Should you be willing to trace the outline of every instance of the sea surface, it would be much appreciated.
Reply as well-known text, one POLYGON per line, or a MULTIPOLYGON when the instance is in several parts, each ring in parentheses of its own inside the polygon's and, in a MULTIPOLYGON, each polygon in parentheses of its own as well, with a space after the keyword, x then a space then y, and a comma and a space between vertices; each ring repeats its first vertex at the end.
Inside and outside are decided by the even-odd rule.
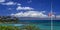
MULTIPOLYGON (((32 24, 30 23, 34 24, 42 30, 51 30, 51 20, 20 20, 17 22, 25 22, 29 24, 32 24)), ((53 30, 60 30, 60 20, 53 20, 53 30)), ((5 25, 10 26, 18 26, 27 25, 25 24, 0 24, 0 25, 4 25, 5 27, 5 25)))

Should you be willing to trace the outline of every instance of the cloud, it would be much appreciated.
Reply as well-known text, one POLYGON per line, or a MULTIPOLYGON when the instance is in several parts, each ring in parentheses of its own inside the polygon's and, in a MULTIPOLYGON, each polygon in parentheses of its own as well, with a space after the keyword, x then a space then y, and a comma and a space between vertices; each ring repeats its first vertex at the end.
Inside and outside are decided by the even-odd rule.
POLYGON ((11 16, 22 17, 37 17, 44 18, 49 17, 41 12, 37 11, 28 11, 26 12, 20 12, 15 14, 11 14, 11 16))
POLYGON ((33 8, 29 7, 23 7, 19 6, 15 9, 18 10, 33 10, 33 8))
MULTIPOLYGON (((0 3, 2 5, 8 5, 6 6, 13 5, 17 5, 16 11, 17 10, 33 10, 33 8, 29 7, 22 7, 20 3, 15 2, 11 1, 7 2, 0 3)), ((1 1, 2 1, 3 0, 1 0, 1 1)))
POLYGON ((60 15, 58 15, 55 17, 60 18, 60 15))
POLYGON ((21 4, 20 3, 16 4, 20 6, 21 4))
POLYGON ((55 17, 54 13, 51 17, 50 15, 51 18, 55 18, 55 17))
POLYGON ((20 5, 22 4, 18 3, 10 1, 11 2, 0 3, 3 5, 20 5))
POLYGON ((0 3, 3 5, 15 5, 17 3, 13 2, 8 2, 4 3, 0 3))
POLYGON ((5 0, 0 0, 0 3, 5 2, 5 0))

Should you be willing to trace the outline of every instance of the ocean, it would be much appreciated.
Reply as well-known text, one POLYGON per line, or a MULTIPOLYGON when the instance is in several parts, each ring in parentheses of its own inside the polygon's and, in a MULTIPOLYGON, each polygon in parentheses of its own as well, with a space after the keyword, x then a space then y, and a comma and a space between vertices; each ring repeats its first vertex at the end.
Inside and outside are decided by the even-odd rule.
MULTIPOLYGON (((5 27, 5 25, 10 26, 19 26, 26 25, 27 22, 27 24, 32 24, 30 23, 34 24, 42 30, 51 30, 51 20, 20 20, 17 22, 26 22, 25 24, 0 24, 0 25, 4 25, 5 27)), ((53 30, 60 30, 60 20, 53 20, 53 30)))
MULTIPOLYGON (((32 23, 36 24, 36 26, 40 27, 41 30, 51 30, 51 20, 19 20, 22 22, 32 23)), ((52 29, 53 27, 53 30, 60 30, 60 20, 52 20, 53 25, 52 29)))

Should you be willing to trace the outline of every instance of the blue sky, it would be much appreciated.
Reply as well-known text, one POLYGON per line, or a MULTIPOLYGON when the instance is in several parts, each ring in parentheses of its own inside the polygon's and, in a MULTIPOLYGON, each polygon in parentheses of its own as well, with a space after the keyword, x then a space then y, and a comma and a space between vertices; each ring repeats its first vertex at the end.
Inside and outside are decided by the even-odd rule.
POLYGON ((60 0, 53 0, 53 11, 57 13, 55 14, 60 14, 60 1, 59 3, 60 0))
MULTIPOLYGON (((3 15, 3 16, 11 15, 12 14, 17 16, 16 14, 18 14, 18 16, 20 16, 20 14, 22 12, 22 14, 24 14, 25 13, 25 14, 29 14, 29 13, 31 14, 37 11, 37 13, 34 14, 36 16, 37 15, 38 16, 38 14, 37 13, 39 13, 40 16, 40 12, 42 14, 42 16, 45 16, 48 15, 48 13, 50 13, 51 10, 51 2, 52 2, 52 9, 53 11, 56 15, 59 15, 60 14, 60 6, 59 5, 60 5, 60 2, 59 2, 60 0, 0 0, 0 14, 2 16, 3 15), (34 11, 31 13, 30 11, 34 11), (28 11, 28 13, 26 13, 28 11), (42 12, 44 12, 42 13, 42 12)), ((22 16, 23 16, 23 15, 22 16)))

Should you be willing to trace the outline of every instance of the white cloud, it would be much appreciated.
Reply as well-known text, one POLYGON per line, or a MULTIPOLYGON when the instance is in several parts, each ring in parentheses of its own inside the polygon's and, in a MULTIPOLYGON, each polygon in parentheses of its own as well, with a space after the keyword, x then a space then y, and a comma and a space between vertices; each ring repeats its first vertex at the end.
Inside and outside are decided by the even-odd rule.
POLYGON ((8 2, 4 3, 0 3, 3 5, 16 5, 16 3, 14 2, 8 2))
POLYGON ((49 17, 41 12, 35 11, 28 11, 26 12, 20 12, 15 14, 11 14, 11 16, 22 17, 39 17, 44 18, 49 17))
MULTIPOLYGON (((15 5, 19 6, 15 9, 18 10, 33 10, 33 8, 29 7, 22 7, 20 3, 15 2, 11 1, 7 2, 0 3, 2 5, 15 5)), ((1 1, 2 1, 3 0, 1 0, 1 1)))
POLYGON ((58 15, 55 17, 60 18, 60 15, 58 15))
POLYGON ((21 4, 20 3, 16 4, 20 6, 21 4))
POLYGON ((15 9, 18 10, 33 10, 33 8, 29 7, 23 7, 19 6, 15 9))
POLYGON ((5 2, 5 0, 0 0, 0 3, 5 2))
POLYGON ((53 18, 56 16, 54 15, 50 16, 53 18))
POLYGON ((20 5, 22 4, 18 3, 10 1, 11 2, 0 3, 3 5, 20 5))

